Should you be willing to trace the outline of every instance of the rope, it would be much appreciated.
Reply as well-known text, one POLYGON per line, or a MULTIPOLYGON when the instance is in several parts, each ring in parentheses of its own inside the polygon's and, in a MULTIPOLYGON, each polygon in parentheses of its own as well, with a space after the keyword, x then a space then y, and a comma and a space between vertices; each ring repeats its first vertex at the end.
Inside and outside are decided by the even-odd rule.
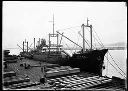
MULTIPOLYGON (((90 45, 88 44, 89 40, 88 41, 85 37, 84 39, 86 43, 87 43, 90 48, 90 45)), ((82 33, 79 33, 81 37, 84 37, 80 34, 82 33)), ((93 44, 92 46, 95 48, 95 46, 93 44)))
POLYGON ((60 29, 56 31, 60 31, 70 29, 77 27, 81 27, 79 26, 75 26, 73 27, 66 28, 64 29, 60 29))
MULTIPOLYGON (((120 73, 126 80, 126 77, 119 72, 113 64, 111 64, 111 63, 107 58, 108 62, 120 73)), ((106 56, 105 55, 105 57, 106 57, 106 56)))
MULTIPOLYGON (((119 69, 126 75, 120 68, 114 60, 111 54, 110 54, 110 52, 108 52, 114 62, 119 69)), ((104 45, 102 44, 103 48, 105 48, 104 45)), ((102 42, 101 42, 102 43, 102 42)))
MULTIPOLYGON (((85 38, 84 39, 84 40, 87 44, 90 48, 90 45, 88 43, 89 41, 85 38), (87 42, 87 41, 88 41, 88 42, 87 42)), ((78 33, 81 37, 83 37, 80 32, 79 30, 78 33)), ((76 29, 75 28, 75 30, 76 30, 76 29)))
MULTIPOLYGON (((72 28, 79 27, 81 26, 74 26, 76 27, 72 27, 64 29, 62 30, 68 30, 66 29, 73 30, 72 28)), ((73 50, 75 46, 75 45, 74 43, 73 50)), ((68 49, 69 47, 66 43, 66 46, 68 46, 68 49)), ((74 30, 73 32, 75 33, 74 30)), ((78 45, 78 40, 77 43, 78 45)), ((76 29, 75 28, 75 30, 76 30, 76 29)), ((75 51, 76 53, 76 50, 75 51)), ((72 52, 72 51, 71 50, 71 52, 72 52)))
POLYGON ((111 52, 108 52, 114 62, 121 71, 126 75, 120 68, 121 67, 118 67, 117 63, 116 63, 110 53, 111 52))
MULTIPOLYGON (((116 68, 116 67, 111 64, 106 56, 105 56, 108 61, 118 72, 122 75, 116 68)), ((117 66, 121 71, 122 72, 125 74, 121 69, 117 66)), ((109 52, 108 51, 108 53, 109 53, 109 52)), ((115 62, 115 61, 114 60, 114 62, 115 62)), ((126 77, 125 76, 125 78, 126 78, 126 77)))
MULTIPOLYGON (((78 45, 79 37, 79 36, 76 37, 78 37, 77 40, 78 38, 77 43, 78 45)), ((76 48, 75 49, 77 49, 77 45, 76 48)), ((76 50, 75 51, 76 54, 76 50)))
MULTIPOLYGON (((93 30, 97 36, 99 40, 98 42, 97 38, 95 38, 94 34, 93 36, 100 45, 104 48, 105 48, 98 35, 96 32, 96 31, 93 30), (99 42, 100 40, 100 44, 99 42)), ((113 59, 113 58, 109 52, 108 52, 112 59, 116 65, 120 70, 122 72, 126 75, 120 68, 113 59)), ((118 71, 115 66, 114 66, 110 63, 108 59, 107 59, 110 64, 118 71)), ((73 28, 75 27, 69 27, 71 28, 62 29, 64 30, 73 28)), ((88 45, 89 46, 88 42, 86 41, 85 41, 88 45)), ((120 72, 119 73, 123 76, 120 72)), ((79 26, 74 26, 77 27, 79 26)), ((92 46, 95 48, 93 45, 92 46)), ((125 75, 124 77, 126 78, 125 75)), ((66 43, 66 45, 67 45, 67 44, 66 43)), ((106 57, 106 56, 105 55, 105 57, 106 57)))
MULTIPOLYGON (((66 43, 65 41, 65 45, 69 48, 70 48, 66 43)), ((72 53, 72 50, 69 51, 72 53)))
MULTIPOLYGON (((108 59, 107 58, 108 61, 106 62, 108 62, 118 71, 122 76, 126 78, 126 77, 119 72, 116 68, 115 66, 110 63, 108 59)), ((92 45, 94 48, 96 47, 92 45)), ((105 55, 105 57, 106 57, 106 56, 105 55)))
MULTIPOLYGON (((96 34, 101 43, 99 43, 99 41, 95 38, 94 34, 93 36, 100 45, 104 48, 105 48, 98 35, 96 32, 96 31, 93 30, 96 34)), ((126 75, 120 68, 113 59, 113 58, 109 52, 108 52, 112 59, 116 65, 120 70, 122 72, 126 75)), ((114 65, 113 67, 115 68, 114 65)), ((88 31, 89 31, 89 30, 88 29, 88 31)), ((106 56, 105 55, 105 57, 106 57, 106 56)), ((108 60, 108 59, 107 58, 107 60, 108 60)), ((111 63, 110 62, 110 64, 111 64, 111 63)), ((120 72, 119 71, 119 73, 120 73, 120 72)), ((122 75, 122 74, 121 73, 121 75, 122 75)))
MULTIPOLYGON (((62 29, 64 30, 68 29, 72 30, 74 29, 70 29, 75 27, 69 27, 71 28, 62 29)), ((84 40, 87 44, 89 46, 90 48, 90 46, 85 38, 84 40)), ((80 33, 80 32, 77 33, 80 34, 81 38, 82 36, 80 33)), ((82 27, 80 26, 75 26, 78 27, 82 27)), ((74 30, 73 32, 75 33, 74 30)), ((76 28, 75 30, 77 30, 76 28)))
MULTIPOLYGON (((70 50, 71 54, 73 53, 72 50, 70 50)), ((70 48, 67 44, 65 45, 69 48, 70 48)))
MULTIPOLYGON (((90 45, 88 43, 86 38, 84 38, 84 40, 87 44, 90 48, 90 45)), ((79 31, 78 34, 82 37, 83 37, 79 31)))
MULTIPOLYGON (((96 33, 96 31, 93 29, 94 32, 95 32, 96 35, 96 34, 103 47, 104 47, 103 43, 101 41, 97 33, 96 33)), ((93 28, 93 27, 92 27, 93 28)))
POLYGON ((74 43, 73 50, 75 48, 75 44, 74 43))
MULTIPOLYGON (((106 56, 105 56, 107 60, 107 62, 108 62, 120 73, 125 79, 126 77, 119 72, 116 67, 112 64, 111 63, 107 58, 106 56)), ((92 46, 93 46, 93 45, 92 44, 92 46)), ((95 47, 94 46, 94 48, 95 48, 95 47)))
MULTIPOLYGON (((116 65, 121 71, 122 72, 126 75, 120 68, 114 60, 112 56, 108 50, 108 52, 109 54, 112 59, 116 65)), ((98 35, 96 32, 96 31, 93 30, 96 34, 101 43, 101 44, 97 41, 102 47, 103 45, 103 48, 105 48, 98 35)), ((97 40, 97 39, 96 38, 96 40, 97 40)))
POLYGON ((30 48, 31 47, 33 43, 28 47, 30 48))

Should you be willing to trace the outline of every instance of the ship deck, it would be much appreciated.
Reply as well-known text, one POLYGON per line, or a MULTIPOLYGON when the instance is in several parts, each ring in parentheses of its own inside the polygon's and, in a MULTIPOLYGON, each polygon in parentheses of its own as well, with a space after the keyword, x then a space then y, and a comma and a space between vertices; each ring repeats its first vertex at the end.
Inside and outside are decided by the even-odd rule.
MULTIPOLYGON (((25 79, 27 75, 29 77, 30 81, 31 82, 35 83, 40 82, 40 78, 44 75, 43 74, 41 71, 41 66, 39 66, 45 64, 49 67, 53 67, 58 66, 58 65, 46 63, 38 61, 28 59, 24 59, 20 60, 16 59, 18 61, 15 63, 8 63, 8 67, 2 71, 4 72, 2 73, 13 71, 17 74, 16 75, 15 77, 13 76, 15 78, 20 78, 25 79), (30 66, 34 66, 29 68, 31 69, 26 69, 23 67, 19 65, 23 63, 26 63, 32 65, 30 66)), ((109 83, 104 84, 100 84, 95 86, 96 85, 89 87, 88 88, 86 84, 85 87, 81 88, 84 90, 87 89, 91 89, 95 90, 98 89, 96 90, 100 89, 107 90, 107 89, 112 90, 123 90, 121 91, 125 90, 125 89, 124 85, 111 81, 107 82, 109 83)), ((66 77, 64 78, 66 78, 74 76, 74 75, 78 77, 79 78, 83 79, 91 77, 97 77, 97 75, 92 74, 85 72, 81 72, 73 74, 68 74, 61 76, 56 76, 47 78, 47 80, 55 79, 60 78, 66 77)), ((56 89, 52 86, 51 88, 48 84, 48 87, 46 87, 42 85, 38 84, 39 85, 23 88, 19 88, 22 89, 56 89)), ((77 89, 79 89, 77 88, 81 86, 82 87, 82 85, 78 85, 78 87, 73 86, 75 87, 71 87, 77 89)), ((8 80, 10 78, 4 78, 4 81, 8 80)), ((107 78, 107 80, 112 80, 109 78, 107 78)), ((55 80, 61 83, 63 83, 57 80, 55 80)), ((99 79, 98 77, 97 79, 99 79)), ((91 84, 93 84, 92 82, 91 84)), ((5 86, 4 88, 6 88, 5 86)))

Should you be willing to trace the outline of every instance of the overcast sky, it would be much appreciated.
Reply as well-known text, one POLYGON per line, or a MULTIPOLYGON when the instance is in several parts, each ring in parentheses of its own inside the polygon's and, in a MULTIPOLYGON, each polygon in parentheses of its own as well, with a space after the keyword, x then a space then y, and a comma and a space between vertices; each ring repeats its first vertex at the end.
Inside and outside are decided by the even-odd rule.
MULTIPOLYGON (((53 15, 54 12, 55 22, 55 30, 68 28, 70 27, 81 26, 83 22, 84 23, 86 24, 86 20, 88 16, 89 20, 89 23, 93 25, 93 28, 97 33, 101 39, 103 43, 107 43, 126 42, 127 36, 127 8, 125 4, 125 2, 61 2, 57 2, 44 1, 46 2, 40 1, 12 1, 4 1, 3 3, 2 22, 3 30, 2 28, 3 44, 3 48, 16 48, 17 44, 22 45, 23 40, 25 40, 29 41, 29 46, 33 41, 34 36, 37 40, 40 38, 44 38, 48 41, 48 33, 52 33, 52 23, 48 21, 52 21, 53 15)), ((68 33, 70 34, 66 34, 70 37, 74 37, 76 36, 72 36, 72 32, 68 33)), ((67 32, 66 30, 62 32, 67 32)))

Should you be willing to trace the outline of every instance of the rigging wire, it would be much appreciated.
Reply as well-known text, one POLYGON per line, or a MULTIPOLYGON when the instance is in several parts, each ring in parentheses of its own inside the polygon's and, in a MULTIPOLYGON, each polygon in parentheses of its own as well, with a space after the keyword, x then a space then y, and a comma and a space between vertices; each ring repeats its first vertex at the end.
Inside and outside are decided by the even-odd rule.
MULTIPOLYGON (((82 28, 79 26, 74 26, 76 27, 72 27, 64 29, 62 30, 72 30, 73 32, 74 34, 76 29, 77 30, 79 30, 74 28, 78 27, 82 28)), ((65 45, 68 47, 69 47, 67 44, 65 45)), ((75 43, 73 47, 74 49, 75 45, 75 43)), ((77 44, 79 40, 79 39, 77 38, 78 39, 77 44)), ((77 49, 77 46, 76 47, 77 49)), ((76 50, 75 51, 76 53, 76 50)), ((72 51, 71 50, 71 52, 72 52, 72 51)))
MULTIPOLYGON (((77 43, 78 45, 79 39, 79 35, 78 38, 77 43)), ((76 48, 75 49, 77 49, 77 45, 76 48)), ((75 51, 76 54, 76 50, 75 51)))
MULTIPOLYGON (((75 44, 74 43, 73 50, 75 48, 75 44)), ((78 42, 77 43, 78 45, 78 42)))
MULTIPOLYGON (((84 39, 85 41, 90 48, 90 46, 88 42, 90 41, 85 38, 84 39)), ((79 31, 79 35, 82 37, 83 37, 81 33, 79 31)), ((95 46, 93 45, 91 46, 95 48, 95 46)))
MULTIPOLYGON (((79 30, 74 28, 79 27, 81 26, 74 26, 76 27, 72 27, 64 29, 62 30, 72 30, 71 33, 72 31, 75 35, 77 33, 74 31, 79 30)), ((73 50, 75 46, 74 44, 73 48, 73 50)), ((78 38, 77 37, 77 39, 78 39, 78 38)), ((78 44, 78 41, 77 42, 78 44)), ((76 50, 75 51, 76 53, 76 50)))
MULTIPOLYGON (((84 38, 84 40, 87 44, 90 48, 90 45, 88 43, 86 38, 84 38)), ((78 34, 82 37, 83 37, 79 31, 78 34)))
MULTIPOLYGON (((113 64, 110 63, 112 62, 109 62, 108 58, 107 61, 108 62, 119 72, 122 76, 126 78, 125 76, 121 74, 113 64)), ((92 46, 95 48, 95 46, 93 44, 92 46)), ((105 57, 106 57, 106 56, 105 55, 105 57)))
MULTIPOLYGON (((125 76, 121 74, 117 68, 108 60, 106 56, 105 56, 107 60, 107 62, 108 62, 119 72, 122 76, 126 78, 125 76)), ((93 45, 92 44, 92 46, 93 46, 93 45)), ((95 48, 95 47, 94 46, 94 48, 95 48)))
POLYGON ((92 26, 93 30, 97 36, 99 41, 100 41, 102 46, 104 47, 104 46, 100 39, 98 35, 94 29, 92 26))
MULTIPOLYGON (((64 44, 69 48, 70 48, 64 40, 62 40, 66 43, 64 44)), ((70 51, 72 55, 72 50, 70 50, 70 51)))
POLYGON ((73 46, 73 50, 75 47, 75 43, 73 46))
POLYGON ((31 47, 33 43, 28 47, 30 48, 31 47))
MULTIPOLYGON (((116 65, 120 70, 122 72, 126 75, 122 70, 117 64, 114 60, 111 54, 110 53, 109 51, 108 54, 109 54, 116 65)), ((93 30, 96 34, 101 43, 102 44, 99 43, 97 39, 96 39, 99 44, 104 48, 105 48, 98 35, 94 29, 93 30)))
MULTIPOLYGON (((85 37, 84 40, 87 44, 90 47, 89 43, 88 43, 89 41, 85 37), (88 42, 87 41, 88 41, 88 42)), ((78 31, 78 33, 82 37, 83 37, 82 34, 80 33, 81 30, 80 31, 78 31)), ((80 27, 81 28, 81 27, 80 27)))
MULTIPOLYGON (((107 62, 108 62, 118 71, 122 76, 126 78, 125 76, 121 74, 113 64, 111 64, 111 63, 107 58, 106 56, 105 56, 107 60, 107 62)), ((95 48, 93 44, 92 46, 95 48)))
MULTIPOLYGON (((107 59, 108 61, 119 73, 126 79, 126 77, 118 71, 114 65, 107 59)), ((106 57, 106 56, 105 55, 105 57, 106 57)))
MULTIPOLYGON (((96 32, 95 30, 95 32, 96 34, 101 43, 99 43, 99 42, 93 34, 93 36, 100 45, 104 48, 105 48, 98 35, 96 32)), ((118 67, 118 66, 109 52, 108 52, 112 59, 121 72, 123 72, 124 75, 127 75, 119 68, 121 67, 118 67)), ((116 70, 118 70, 114 67, 116 66, 114 66, 110 63, 116 70)), ((88 28, 86 29, 90 32, 88 28)), ((109 61, 108 58, 107 60, 109 61)), ((119 73, 122 75, 120 72, 119 73)), ((94 29, 93 30, 94 32, 94 29)), ((93 46, 93 45, 92 44, 92 46, 93 46)), ((95 48, 95 47, 94 46, 94 48, 95 48)), ((106 57, 106 56, 105 55, 105 57, 106 57)))
MULTIPOLYGON (((79 27, 81 26, 74 26, 76 27, 72 27, 63 29, 56 30, 59 31, 68 30, 72 30, 73 33, 76 34, 74 30, 73 32, 73 28, 79 27)), ((77 30, 76 28, 75 30, 77 30)))
MULTIPOLYGON (((99 40, 98 42, 97 38, 93 35, 93 36, 100 45, 104 48, 105 48, 98 35, 96 32, 96 31, 93 30, 97 36, 99 40), (100 40, 100 44, 99 42, 100 40)), ((116 65, 117 66, 120 70, 122 72, 125 74, 121 69, 120 68, 121 67, 118 67, 118 66, 114 60, 113 59, 113 58, 109 52, 108 52, 112 59, 116 65)), ((108 59, 107 59, 110 64, 123 76, 116 68, 115 66, 110 63, 108 59)), ((63 30, 74 28, 72 27, 64 29, 63 30)), ((87 41, 86 43, 88 44, 87 41)), ((93 45, 92 46, 95 48, 93 45)), ((77 27, 78 27, 78 26, 77 25, 77 27)), ((67 45, 67 44, 66 43, 66 45, 67 45)), ((106 56, 105 55, 105 57, 106 57, 106 56)), ((125 78, 126 78, 126 77, 125 76, 125 78)))
POLYGON ((114 60, 111 54, 109 53, 111 52, 108 52, 114 62, 121 71, 126 75, 122 70, 117 64, 114 60))
MULTIPOLYGON (((68 30, 73 30, 74 27, 70 27, 72 28, 67 28, 63 30, 70 29, 68 30)), ((90 47, 90 46, 87 41, 86 39, 83 40, 86 42, 89 47, 90 47)), ((77 32, 80 34, 81 38, 82 36, 79 31, 77 32)), ((80 27, 81 29, 81 26, 77 26, 75 27, 80 27)), ((74 30, 73 32, 75 33, 74 30)), ((76 28, 75 30, 77 30, 76 28)))
POLYGON ((59 29, 56 31, 61 31, 74 28, 79 27, 81 26, 73 26, 75 27, 71 27, 63 29, 59 29))

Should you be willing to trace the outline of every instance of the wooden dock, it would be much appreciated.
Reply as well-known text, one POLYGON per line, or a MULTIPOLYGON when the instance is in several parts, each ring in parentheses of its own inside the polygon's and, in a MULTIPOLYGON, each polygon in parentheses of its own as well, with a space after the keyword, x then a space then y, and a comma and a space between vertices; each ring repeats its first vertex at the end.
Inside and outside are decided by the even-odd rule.
POLYGON ((27 59, 22 59, 24 60, 17 60, 17 62, 15 63, 10 63, 6 64, 9 66, 5 69, 4 70, 3 75, 7 74, 6 75, 6 77, 4 77, 4 83, 3 81, 4 89, 32 89, 36 90, 43 89, 54 89, 52 90, 58 89, 62 90, 73 89, 81 90, 90 89, 96 90, 97 89, 102 89, 117 90, 121 90, 121 91, 125 90, 125 86, 122 84, 117 83, 119 82, 113 82, 111 78, 101 77, 100 77, 97 75, 92 74, 85 72, 78 72, 78 69, 72 71, 74 72, 70 74, 64 74, 48 77, 47 76, 47 81, 48 85, 49 86, 45 87, 47 85, 40 84, 40 78, 44 76, 44 75, 41 71, 41 65, 47 65, 48 68, 50 68, 46 71, 52 70, 56 70, 54 69, 61 70, 65 70, 66 67, 60 67, 60 69, 58 65, 55 65, 57 66, 51 64, 45 63, 40 63, 40 61, 36 61, 27 59), (31 68, 25 69, 25 67, 20 65, 24 63, 29 64, 31 68), (12 75, 9 75, 10 74, 12 75))

